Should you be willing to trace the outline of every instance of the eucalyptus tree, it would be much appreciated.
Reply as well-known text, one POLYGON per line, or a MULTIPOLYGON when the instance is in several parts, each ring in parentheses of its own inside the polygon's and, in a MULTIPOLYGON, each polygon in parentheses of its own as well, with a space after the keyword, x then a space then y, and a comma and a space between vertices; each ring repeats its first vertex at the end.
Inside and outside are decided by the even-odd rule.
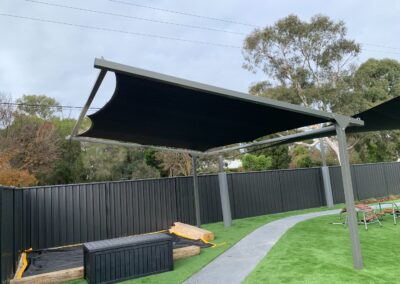
MULTIPOLYGON (((260 29, 256 29, 244 40, 243 53, 245 61, 243 67, 253 72, 260 71, 265 73, 267 80, 254 84, 250 89, 251 94, 271 97, 277 99, 329 112, 333 111, 345 114, 352 114, 364 104, 361 96, 352 91, 351 80, 355 70, 354 61, 360 52, 360 45, 347 37, 347 30, 343 21, 335 21, 326 16, 320 15, 313 16, 310 21, 303 21, 294 15, 290 15, 278 21, 273 25, 260 29)), ((336 139, 328 138, 327 143, 339 157, 336 139)))
MULTIPOLYGON (((360 94, 366 101, 370 107, 400 95, 400 62, 392 59, 370 59, 365 62, 356 70, 354 78, 354 90, 360 94)), ((362 140, 355 147, 362 162, 371 163, 398 160, 400 157, 400 131, 381 131, 363 135, 362 140)))

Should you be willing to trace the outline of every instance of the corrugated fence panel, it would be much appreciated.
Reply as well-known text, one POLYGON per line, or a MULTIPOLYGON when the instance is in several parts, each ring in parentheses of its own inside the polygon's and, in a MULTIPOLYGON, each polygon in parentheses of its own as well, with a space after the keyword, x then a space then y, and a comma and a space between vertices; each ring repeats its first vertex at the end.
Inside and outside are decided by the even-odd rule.
POLYGON ((177 217, 177 221, 189 224, 195 225, 196 221, 195 214, 194 200, 193 187, 193 177, 176 177, 176 203, 177 217))
POLYGON ((329 167, 329 169, 331 184, 333 199, 335 204, 342 203, 344 203, 345 200, 343 186, 342 180, 340 167, 336 166, 332 167, 329 167))
POLYGON ((245 217, 261 215, 269 213, 276 213, 282 211, 282 205, 281 192, 279 182, 279 174, 273 170, 269 172, 231 174, 230 176, 232 180, 230 186, 232 189, 233 194, 231 196, 234 200, 232 208, 233 214, 235 218, 245 218, 245 217))
POLYGON ((1 255, 0 259, 1 271, 1 282, 5 283, 8 278, 15 270, 16 255, 14 239, 15 230, 14 221, 14 196, 13 189, 11 188, 0 187, 0 247, 1 255))
POLYGON ((32 244, 31 227, 31 204, 30 197, 31 199, 31 194, 30 190, 21 189, 22 195, 22 208, 20 208, 20 211, 23 212, 22 221, 22 232, 21 232, 23 240, 22 244, 22 248, 24 249, 32 247, 31 242, 32 244))
POLYGON ((320 168, 312 168, 308 169, 300 169, 295 171, 291 170, 284 170, 280 171, 280 183, 282 195, 282 199, 284 211, 289 211, 322 206, 324 202, 322 194, 323 190, 320 168))
POLYGON ((389 195, 394 194, 400 194, 400 163, 396 162, 397 163, 382 163, 381 166, 382 166, 386 181, 387 191, 389 195))
POLYGON ((27 247, 26 240, 24 233, 24 225, 25 213, 23 209, 23 197, 24 191, 20 189, 15 188, 11 190, 13 190, 14 197, 14 202, 13 207, 14 211, 13 216, 13 224, 14 224, 13 228, 14 242, 14 254, 13 256, 14 260, 14 264, 17 262, 19 254, 27 247))
POLYGON ((177 218, 176 205, 175 178, 169 178, 170 179, 149 180, 118 182, 109 182, 109 188, 108 207, 109 233, 108 238, 112 238, 116 237, 157 231, 169 228, 177 218))
POLYGON ((24 189, 24 199, 25 209, 28 213, 24 222, 25 236, 31 236, 30 242, 24 241, 34 248, 43 248, 78 243, 107 238, 106 221, 106 206, 105 201, 106 187, 106 183, 96 183, 92 184, 71 185, 61 186, 39 187, 24 189))
POLYGON ((218 176, 214 175, 207 175, 205 176, 199 176, 198 178, 199 188, 201 220, 202 223, 211 223, 215 222, 222 221, 222 213, 221 200, 220 196, 219 187, 218 176))
POLYGON ((388 195, 384 172, 381 164, 377 164, 373 166, 366 164, 368 165, 354 165, 351 169, 353 177, 353 183, 355 188, 357 192, 357 199, 361 200, 366 199, 373 197, 382 197, 388 195))
MULTIPOLYGON (((341 173, 341 170, 339 166, 334 166, 329 168, 330 174, 331 184, 334 202, 335 203, 344 203, 345 201, 343 185, 341 173)), ((355 173, 354 166, 349 167, 351 171, 353 190, 355 200, 359 200, 357 185, 357 181, 355 173)))

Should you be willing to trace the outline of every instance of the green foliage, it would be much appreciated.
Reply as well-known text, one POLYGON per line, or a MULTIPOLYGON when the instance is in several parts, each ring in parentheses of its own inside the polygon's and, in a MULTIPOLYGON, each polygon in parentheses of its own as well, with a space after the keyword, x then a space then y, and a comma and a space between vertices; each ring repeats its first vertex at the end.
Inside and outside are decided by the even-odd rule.
POLYGON ((360 66, 357 70, 354 77, 355 87, 357 91, 361 92, 363 97, 370 103, 370 106, 380 103, 386 100, 400 95, 400 64, 397 60, 387 59, 379 60, 373 59, 369 59, 360 66))
MULTIPOLYGON (((136 149, 125 149, 124 153, 125 157, 121 161, 116 163, 112 169, 113 175, 113 179, 122 180, 133 179, 137 179, 156 178, 160 177, 160 173, 158 169, 147 164, 145 158, 146 154, 146 150, 136 149)), ((122 150, 121 148, 115 147, 117 149, 122 150)))
MULTIPOLYGON (((369 59, 358 68, 354 77, 354 89, 367 101, 369 108, 399 95, 400 95, 400 62, 388 59, 379 60, 373 59, 369 59)), ((369 163, 381 162, 397 160, 400 156, 400 131, 384 131, 380 132, 368 133, 354 136, 361 141, 355 145, 355 150, 357 151, 360 162, 369 163)))
POLYGON ((360 162, 365 163, 390 162, 389 161, 397 160, 400 155, 400 131, 383 131, 381 132, 375 132, 366 134, 363 138, 362 141, 355 146, 355 149, 359 156, 360 162))
POLYGON ((314 165, 313 161, 310 155, 306 154, 298 156, 294 159, 295 164, 296 163, 296 168, 306 168, 313 167, 314 165))
POLYGON ((315 153, 309 150, 309 149, 302 145, 295 145, 292 151, 292 158, 291 167, 294 168, 307 168, 317 166, 321 165, 320 164, 320 159, 319 161, 320 152, 318 151, 315 152, 316 156, 312 154, 314 154, 315 153))
POLYGON ((242 162, 243 168, 247 171, 259 171, 271 169, 272 165, 272 161, 271 157, 267 157, 264 155, 257 156, 252 154, 245 154, 242 158, 242 162))
POLYGON ((144 155, 145 163, 149 166, 158 170, 161 177, 166 177, 168 176, 168 172, 163 168, 163 162, 160 158, 159 160, 157 153, 158 151, 151 149, 147 149, 145 150, 144 151, 144 155))
POLYGON ((83 166, 82 172, 86 175, 86 181, 126 180, 135 179, 158 178, 160 177, 160 171, 156 168, 146 163, 145 152, 140 149, 129 149, 115 146, 96 144, 85 144, 83 149, 83 153, 81 154, 83 166))
POLYGON ((126 175, 124 179, 124 172, 121 168, 121 165, 126 161, 127 157, 126 149, 107 145, 97 144, 88 144, 84 146, 83 160, 85 168, 88 170, 88 181, 101 181, 110 180, 129 179, 126 175))
POLYGON ((335 110, 344 105, 342 97, 350 95, 345 91, 350 89, 347 81, 354 69, 351 64, 351 59, 357 56, 360 51, 360 46, 352 40, 346 38, 346 27, 342 21, 336 22, 325 16, 319 15, 313 16, 309 22, 303 21, 294 15, 290 15, 278 21, 273 26, 268 26, 263 29, 257 29, 246 38, 243 49, 245 58, 244 68, 253 71, 260 70, 264 72, 270 80, 259 83, 250 89, 253 94, 263 95, 323 110, 335 110), (271 82, 277 82, 275 88, 271 82))
POLYGON ((16 101, 18 105, 18 110, 27 115, 32 116, 36 116, 45 120, 54 117, 55 112, 59 112, 62 110, 59 103, 53 98, 48 97, 44 95, 24 95, 16 101))
POLYGON ((87 171, 83 163, 81 147, 79 142, 73 142, 65 141, 60 144, 61 154, 60 160, 56 161, 54 168, 48 175, 42 177, 42 184, 67 184, 74 183, 85 182, 87 177, 87 171))
POLYGON ((267 147, 260 146, 256 146, 249 148, 249 151, 255 155, 263 155, 266 157, 270 157, 271 159, 271 165, 270 169, 287 169, 289 166, 291 159, 291 155, 290 157, 289 152, 288 145, 282 145, 278 146, 267 147))
POLYGON ((64 184, 84 182, 87 181, 87 170, 84 165, 81 146, 79 142, 66 140, 65 137, 70 134, 77 120, 72 119, 66 119, 54 118, 52 121, 56 127, 58 135, 59 135, 58 144, 61 154, 59 159, 55 163, 54 168, 51 173, 43 177, 42 183, 49 184, 64 184))
POLYGON ((139 161, 133 165, 132 170, 131 178, 134 179, 141 179, 156 178, 160 178, 160 171, 157 169, 147 164, 142 160, 140 161, 139 161))

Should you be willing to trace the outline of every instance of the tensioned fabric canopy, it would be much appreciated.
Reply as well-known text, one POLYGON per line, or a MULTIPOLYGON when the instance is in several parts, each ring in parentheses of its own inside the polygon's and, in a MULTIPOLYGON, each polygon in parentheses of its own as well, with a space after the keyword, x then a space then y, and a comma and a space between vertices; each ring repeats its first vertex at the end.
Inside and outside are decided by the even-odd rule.
MULTIPOLYGON (((354 118, 358 118, 364 121, 364 126, 351 126, 347 128, 346 133, 355 133, 376 131, 393 130, 400 129, 400 96, 398 96, 363 112, 353 115, 354 118)), ((317 138, 327 137, 336 135, 335 129, 331 127, 321 128, 318 132, 303 133, 299 135, 290 136, 277 143, 273 143, 274 146, 296 142, 306 140, 317 138)))
POLYGON ((92 122, 91 129, 77 136, 131 142, 140 144, 193 150, 203 152, 209 149, 241 142, 252 141, 260 137, 270 134, 320 123, 334 122, 336 115, 273 100, 228 90, 160 74, 96 58, 94 66, 100 69, 114 72, 116 77, 116 89, 111 99, 105 106, 95 113, 89 116, 92 122))

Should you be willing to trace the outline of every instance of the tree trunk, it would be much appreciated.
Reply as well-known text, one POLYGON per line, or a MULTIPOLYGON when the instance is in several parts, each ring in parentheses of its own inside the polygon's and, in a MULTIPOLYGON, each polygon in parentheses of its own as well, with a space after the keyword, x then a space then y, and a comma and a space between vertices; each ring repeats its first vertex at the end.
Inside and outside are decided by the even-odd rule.
POLYGON ((339 152, 339 148, 338 143, 335 138, 331 138, 325 137, 327 138, 324 138, 328 145, 335 153, 338 160, 339 164, 341 164, 339 152))

